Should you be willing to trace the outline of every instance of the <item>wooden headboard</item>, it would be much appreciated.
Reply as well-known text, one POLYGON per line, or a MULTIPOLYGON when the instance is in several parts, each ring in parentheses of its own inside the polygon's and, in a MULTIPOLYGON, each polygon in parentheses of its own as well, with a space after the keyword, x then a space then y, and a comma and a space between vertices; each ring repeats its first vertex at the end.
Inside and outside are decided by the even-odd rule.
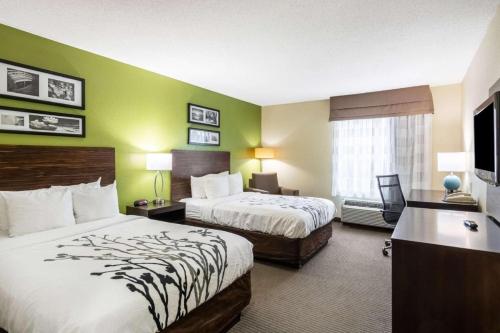
POLYGON ((115 179, 115 153, 114 148, 100 147, 71 147, 49 146, 7 145, 0 145, 0 190, 29 190, 49 187, 53 185, 72 185, 84 182, 93 182, 102 176, 101 185, 111 184, 115 179))
POLYGON ((190 176, 202 176, 211 173, 217 173, 225 171, 230 171, 230 153, 223 151, 204 151, 182 150, 172 150, 172 162, 171 185, 171 196, 172 200, 177 201, 181 199, 191 197, 190 176))

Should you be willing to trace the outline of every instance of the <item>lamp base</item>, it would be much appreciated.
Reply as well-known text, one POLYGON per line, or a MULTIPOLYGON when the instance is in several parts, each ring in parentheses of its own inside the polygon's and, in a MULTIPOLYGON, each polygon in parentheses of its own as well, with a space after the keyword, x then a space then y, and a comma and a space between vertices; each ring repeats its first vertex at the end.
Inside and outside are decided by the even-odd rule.
POLYGON ((157 198, 153 200, 153 204, 157 205, 161 205, 165 204, 165 199, 159 198, 157 198))
POLYGON ((454 191, 459 189, 461 185, 461 181, 460 178, 452 173, 451 173, 444 178, 443 184, 446 189, 448 193, 452 193, 454 191))

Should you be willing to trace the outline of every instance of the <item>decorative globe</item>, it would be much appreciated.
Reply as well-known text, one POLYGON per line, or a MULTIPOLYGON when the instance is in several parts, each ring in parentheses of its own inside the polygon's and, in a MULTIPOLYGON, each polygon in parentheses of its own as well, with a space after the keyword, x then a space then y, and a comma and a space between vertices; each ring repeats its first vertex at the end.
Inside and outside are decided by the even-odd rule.
POLYGON ((461 182, 459 177, 455 175, 451 174, 444 178, 444 182, 443 184, 446 189, 450 191, 454 191, 459 189, 461 185, 461 182))

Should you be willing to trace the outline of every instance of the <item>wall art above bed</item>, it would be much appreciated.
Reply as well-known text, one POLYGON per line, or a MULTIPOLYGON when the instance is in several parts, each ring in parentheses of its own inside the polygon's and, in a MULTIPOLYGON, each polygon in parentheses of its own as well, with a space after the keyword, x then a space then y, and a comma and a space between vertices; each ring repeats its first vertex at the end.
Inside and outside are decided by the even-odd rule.
POLYGON ((85 110, 85 80, 80 78, 59 73, 35 67, 0 59, 0 97, 8 98, 61 106, 85 110))
POLYGON ((64 114, 17 108, 0 106, 0 132, 24 134, 46 135, 79 137, 85 137, 85 117, 78 115, 64 114))
POLYGON ((217 127, 220 127, 220 111, 218 110, 190 103, 188 103, 188 122, 198 124, 217 127))
POLYGON ((188 144, 195 145, 203 145, 216 146, 220 146, 220 131, 214 131, 195 128, 188 128, 188 144))

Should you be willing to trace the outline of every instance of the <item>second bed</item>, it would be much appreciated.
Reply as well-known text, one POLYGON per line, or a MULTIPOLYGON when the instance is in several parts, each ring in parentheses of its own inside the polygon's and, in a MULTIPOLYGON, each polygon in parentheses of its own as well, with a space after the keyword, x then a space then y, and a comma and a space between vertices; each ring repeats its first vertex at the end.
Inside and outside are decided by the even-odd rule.
POLYGON ((243 236, 254 244, 254 257, 300 267, 322 248, 327 244, 332 235, 332 222, 335 212, 335 205, 330 201, 323 198, 283 196, 246 192, 215 199, 195 199, 191 197, 191 187, 190 180, 191 176, 201 176, 230 170, 230 153, 225 152, 173 150, 173 163, 171 187, 172 200, 186 202, 186 223, 191 225, 228 231, 243 236))

